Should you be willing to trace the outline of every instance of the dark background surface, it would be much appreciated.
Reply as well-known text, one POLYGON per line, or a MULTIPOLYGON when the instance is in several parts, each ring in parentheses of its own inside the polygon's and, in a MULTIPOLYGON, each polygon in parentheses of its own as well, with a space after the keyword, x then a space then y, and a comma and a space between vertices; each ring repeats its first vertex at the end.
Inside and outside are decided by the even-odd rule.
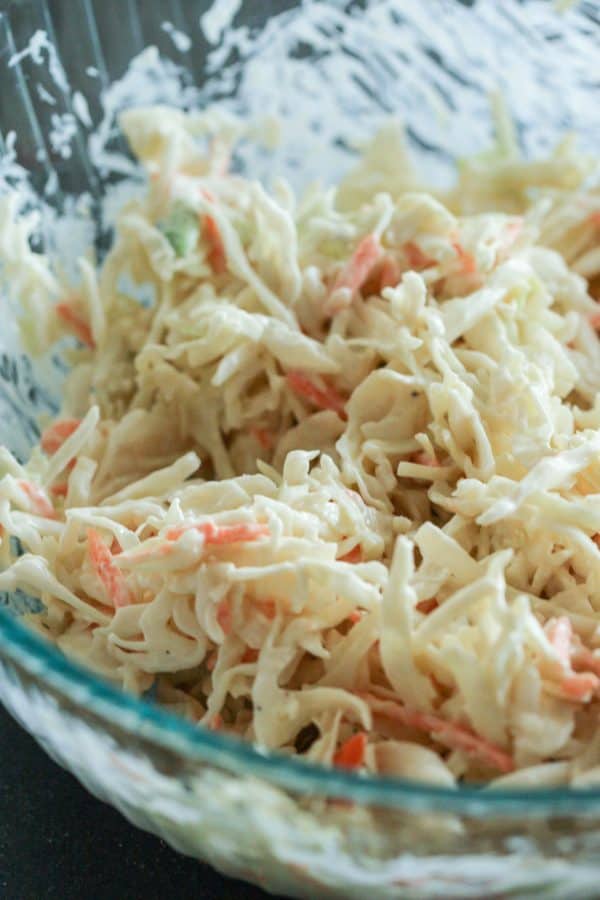
POLYGON ((88 794, 75 779, 52 762, 29 735, 24 732, 0 706, 0 900, 162 900, 173 898, 201 900, 265 900, 270 896, 252 886, 222 877, 207 866, 174 852, 162 841, 133 827, 116 811, 88 794))

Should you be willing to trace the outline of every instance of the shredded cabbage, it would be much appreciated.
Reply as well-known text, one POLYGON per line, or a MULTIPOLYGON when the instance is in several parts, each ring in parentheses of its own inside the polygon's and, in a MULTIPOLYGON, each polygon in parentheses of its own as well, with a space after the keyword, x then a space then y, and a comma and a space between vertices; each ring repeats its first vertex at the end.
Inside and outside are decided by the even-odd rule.
POLYGON ((227 170, 231 147, 241 129, 222 116, 148 108, 125 113, 121 126, 149 176, 146 194, 123 207, 112 247, 99 271, 82 259, 79 284, 70 283, 27 243, 31 223, 16 219, 9 199, 0 206, 0 250, 13 296, 22 305, 27 346, 36 349, 70 333, 78 341, 59 419, 49 425, 25 467, 3 449, 0 456, 1 589, 27 589, 45 605, 29 622, 65 651, 131 691, 154 690, 159 701, 203 725, 324 763, 451 784, 463 779, 511 785, 589 783, 600 766, 600 393, 599 313, 594 293, 600 277, 600 193, 588 164, 566 141, 548 161, 521 160, 505 121, 495 151, 462 163, 454 190, 434 195, 418 182, 396 126, 385 127, 338 188, 312 189, 298 199, 282 181, 271 192, 227 170), (208 152, 196 140, 209 135, 208 152))

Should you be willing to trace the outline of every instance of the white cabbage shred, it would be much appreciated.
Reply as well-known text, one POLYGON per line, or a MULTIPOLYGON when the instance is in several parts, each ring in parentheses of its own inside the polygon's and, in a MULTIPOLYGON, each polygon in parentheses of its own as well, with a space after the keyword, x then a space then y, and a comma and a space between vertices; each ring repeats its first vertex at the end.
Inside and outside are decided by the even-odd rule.
POLYGON ((16 219, 10 197, 0 207, 0 251, 13 296, 22 305, 24 337, 33 350, 71 333, 78 341, 59 419, 49 425, 25 467, 3 449, 0 458, 1 589, 27 589, 45 604, 30 622, 64 650, 122 686, 140 693, 153 689, 159 701, 206 726, 317 761, 454 785, 459 779, 512 785, 588 783, 600 766, 600 363, 598 297, 600 270, 600 192, 590 178, 591 167, 565 142, 548 161, 526 162, 506 140, 495 151, 464 163, 452 193, 434 196, 420 185, 408 162, 400 132, 387 125, 339 188, 312 189, 299 198, 280 181, 271 192, 229 170, 229 155, 241 128, 223 115, 143 107, 123 114, 122 127, 148 176, 145 196, 126 203, 117 221, 114 243, 100 269, 81 259, 79 283, 71 283, 28 244, 32 222, 16 219))

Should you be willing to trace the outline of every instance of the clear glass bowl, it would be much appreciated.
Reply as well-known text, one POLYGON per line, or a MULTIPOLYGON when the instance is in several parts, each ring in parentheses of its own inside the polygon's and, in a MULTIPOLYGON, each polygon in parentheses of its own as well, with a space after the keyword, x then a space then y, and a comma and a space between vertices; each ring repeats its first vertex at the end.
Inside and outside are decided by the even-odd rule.
MULTIPOLYGON (((401 115, 424 174, 438 182, 450 178, 453 158, 484 148, 492 133, 488 93, 500 88, 516 121, 521 145, 528 154, 543 152, 566 130, 578 132, 583 147, 599 146, 600 105, 597 101, 600 4, 583 1, 562 15, 549 2, 427 0, 403 2, 214 3, 117 0, 15 2, 0 17, 0 123, 4 137, 0 162, 0 182, 29 186, 31 202, 41 210, 39 240, 68 256, 77 235, 62 233, 51 210, 69 208, 70 195, 88 191, 92 209, 101 192, 114 189, 130 164, 114 124, 115 111, 135 103, 164 102, 186 107, 216 101, 247 117, 276 112, 284 121, 282 143, 271 153, 245 146, 235 163, 265 179, 282 172, 298 186, 315 177, 335 178, 352 162, 356 144, 390 114, 401 115), (150 44, 158 49, 144 54, 124 78, 128 62, 150 44)), ((451 790, 318 768, 201 730, 146 702, 117 691, 69 661, 21 625, 17 617, 31 602, 21 594, 0 596, 0 699, 56 760, 71 770, 91 791, 118 807, 134 823, 158 834, 182 851, 206 860, 223 871, 292 896, 402 898, 503 896, 586 897, 597 895, 600 841, 600 790, 489 791, 471 788, 451 790)), ((21 353, 12 318, 5 312, 0 333, 0 440, 22 457, 36 437, 38 415, 53 408, 60 382, 60 361, 34 362, 21 353)), ((101 248, 107 237, 101 221, 95 235, 101 248)))

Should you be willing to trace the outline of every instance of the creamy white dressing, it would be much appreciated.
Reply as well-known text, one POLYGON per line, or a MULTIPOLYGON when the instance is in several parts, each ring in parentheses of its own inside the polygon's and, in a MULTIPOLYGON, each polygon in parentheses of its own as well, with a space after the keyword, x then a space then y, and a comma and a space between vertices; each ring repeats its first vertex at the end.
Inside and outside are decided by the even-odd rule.
POLYGON ((78 281, 69 282, 28 245, 32 222, 19 219, 9 198, 2 201, 0 250, 29 348, 40 349, 69 334, 79 340, 61 412, 23 468, 6 451, 0 459, 1 587, 33 590, 47 609, 31 620, 68 652, 132 690, 156 688, 160 699, 205 725, 238 734, 267 747, 294 751, 312 728, 311 759, 451 783, 460 777, 491 780, 500 773, 556 781, 556 759, 567 764, 560 780, 581 779, 586 747, 596 730, 599 685, 600 533, 600 426, 597 306, 580 274, 597 278, 600 194, 585 181, 589 167, 576 156, 529 163, 509 155, 465 165, 456 190, 427 193, 410 173, 398 132, 385 128, 341 186, 298 195, 281 183, 272 194, 227 168, 233 140, 252 129, 217 110, 194 115, 147 106, 122 115, 122 127, 148 176, 147 191, 134 193, 116 216, 114 245, 99 271, 82 259, 78 281), (14 559, 11 534, 29 551, 14 559), (527 196, 530 183, 540 187, 534 203, 527 196))

